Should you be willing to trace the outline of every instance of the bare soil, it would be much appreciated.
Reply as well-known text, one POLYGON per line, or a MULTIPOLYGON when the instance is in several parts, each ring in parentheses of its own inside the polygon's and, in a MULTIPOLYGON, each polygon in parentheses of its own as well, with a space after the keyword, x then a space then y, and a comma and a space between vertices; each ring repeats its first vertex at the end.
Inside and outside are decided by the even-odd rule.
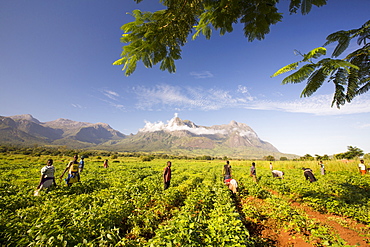
MULTIPOLYGON (((304 233, 290 232, 278 226, 274 220, 270 219, 258 220, 245 218, 242 212, 242 208, 244 204, 251 204, 255 206, 262 206, 265 202, 261 199, 251 197, 247 197, 236 203, 239 212, 244 219, 244 223, 252 237, 264 239, 260 246, 292 247, 306 247, 319 246, 322 244, 313 242, 309 243, 306 242, 310 233, 304 233)), ((305 205, 297 202, 292 202, 291 206, 299 209, 305 212, 310 218, 314 219, 323 225, 327 226, 334 231, 334 233, 338 235, 350 246, 370 246, 370 230, 369 226, 360 223, 348 218, 336 215, 320 213, 305 205)), ((279 193, 269 191, 276 195, 279 193)))
POLYGON ((369 236, 369 226, 359 223, 349 218, 342 217, 337 215, 329 214, 325 214, 318 212, 307 206, 294 202, 291 206, 302 209, 306 214, 324 224, 328 225, 344 240, 350 245, 355 246, 370 246, 370 239, 365 235, 369 236), (340 224, 337 222, 343 222, 346 226, 340 224))

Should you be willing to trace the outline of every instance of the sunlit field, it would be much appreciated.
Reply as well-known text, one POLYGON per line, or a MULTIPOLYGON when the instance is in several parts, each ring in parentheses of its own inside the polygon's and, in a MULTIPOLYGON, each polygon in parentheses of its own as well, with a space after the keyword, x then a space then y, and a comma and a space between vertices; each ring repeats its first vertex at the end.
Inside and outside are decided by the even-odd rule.
POLYGON ((239 183, 238 193, 234 196, 223 183, 222 172, 225 161, 221 160, 210 161, 177 159, 172 160, 172 178, 170 188, 163 191, 162 172, 168 160, 160 159, 144 162, 140 158, 128 157, 109 158, 109 168, 103 168, 104 157, 90 157, 85 159, 85 168, 81 175, 81 181, 68 188, 59 177, 72 157, 54 156, 0 155, 0 177, 0 246, 283 246, 277 239, 277 235, 286 234, 293 239, 299 239, 314 246, 355 246, 324 222, 314 219, 299 207, 294 207, 291 203, 297 203, 322 214, 331 215, 341 226, 357 224, 363 227, 352 227, 364 242, 369 244, 370 202, 370 174, 360 175, 357 168, 358 160, 345 163, 341 161, 325 161, 326 175, 320 175, 320 167, 316 161, 280 161, 272 162, 273 168, 285 172, 284 179, 273 178, 269 166, 270 161, 256 161, 258 184, 248 175, 252 161, 230 160, 233 176, 239 183), (53 158, 56 169, 57 187, 41 191, 40 196, 34 196, 34 191, 39 182, 40 170, 49 158, 53 158), (319 181, 312 183, 306 181, 301 167, 310 167, 319 181), (259 225, 270 226, 275 235, 268 236, 256 231, 259 225))

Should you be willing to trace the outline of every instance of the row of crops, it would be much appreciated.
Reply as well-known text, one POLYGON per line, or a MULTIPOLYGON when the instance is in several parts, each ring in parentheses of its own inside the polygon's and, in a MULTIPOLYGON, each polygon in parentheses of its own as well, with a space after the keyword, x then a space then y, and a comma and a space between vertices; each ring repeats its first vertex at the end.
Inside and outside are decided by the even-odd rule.
MULTIPOLYGON (((327 164, 328 173, 324 176, 317 175, 318 182, 310 183, 304 179, 301 167, 311 165, 314 170, 319 169, 315 163, 308 164, 296 163, 274 163, 275 168, 283 170, 286 174, 283 180, 272 178, 267 162, 257 162, 257 175, 260 182, 256 183, 249 176, 250 161, 231 161, 234 177, 239 182, 239 192, 235 197, 222 182, 223 161, 199 161, 173 160, 171 187, 163 191, 162 172, 167 160, 153 160, 149 162, 143 162, 136 158, 120 158, 111 163, 108 169, 103 168, 103 162, 93 157, 85 160, 85 169, 81 175, 81 182, 68 187, 58 180, 58 187, 42 192, 40 196, 33 196, 33 192, 38 183, 40 170, 48 158, 53 158, 59 176, 70 158, 62 157, 33 157, 18 155, 16 156, 0 156, 0 245, 5 246, 273 246, 278 244, 273 239, 256 234, 253 229, 261 222, 270 221, 275 225, 275 229, 305 236, 304 240, 318 246, 348 246, 345 240, 326 225, 309 218, 304 212, 291 206, 289 201, 296 201, 307 204, 319 211, 333 213, 344 216, 365 224, 370 224, 369 206, 370 184, 370 175, 361 176, 356 173, 356 164, 347 164, 338 169, 338 164, 327 164)), ((369 237, 367 228, 362 233, 365 239, 369 237)))

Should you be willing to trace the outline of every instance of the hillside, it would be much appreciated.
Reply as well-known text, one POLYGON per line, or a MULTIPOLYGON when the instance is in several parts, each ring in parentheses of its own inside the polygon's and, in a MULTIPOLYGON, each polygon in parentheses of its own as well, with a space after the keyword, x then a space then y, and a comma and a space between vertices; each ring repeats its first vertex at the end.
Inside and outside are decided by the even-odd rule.
POLYGON ((43 123, 28 114, 8 117, 0 117, 0 143, 5 144, 30 145, 35 144, 57 146, 64 145, 70 148, 90 149, 116 151, 125 152, 147 152, 179 155, 198 156, 205 155, 221 157, 225 156, 237 158, 250 158, 257 159, 268 155, 272 155, 276 158, 283 156, 292 158, 295 155, 284 154, 280 153, 276 147, 269 143, 260 139, 255 131, 246 124, 232 121, 228 124, 209 126, 200 126, 188 120, 183 120, 176 116, 165 124, 157 124, 147 123, 137 134, 125 135, 118 131, 112 128, 106 123, 95 123, 79 122, 62 118, 52 121, 43 123))

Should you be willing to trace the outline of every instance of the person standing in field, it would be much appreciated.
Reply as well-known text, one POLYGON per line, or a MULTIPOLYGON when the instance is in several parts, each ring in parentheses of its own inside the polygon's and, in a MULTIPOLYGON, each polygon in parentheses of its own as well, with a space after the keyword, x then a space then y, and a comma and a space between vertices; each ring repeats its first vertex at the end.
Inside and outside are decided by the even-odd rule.
POLYGON ((231 177, 232 173, 231 168, 231 164, 230 166, 229 161, 226 161, 226 163, 223 168, 223 174, 224 180, 232 178, 231 177))
POLYGON ((325 175, 325 166, 321 160, 320 161, 319 163, 320 167, 321 175, 325 175))
POLYGON ((108 163, 108 159, 107 158, 104 162, 103 166, 104 168, 108 168, 109 167, 108 163))
POLYGON ((171 165, 172 165, 170 161, 168 161, 163 173, 164 189, 164 190, 168 189, 170 185, 171 175, 171 165))
POLYGON ((273 171, 273 165, 270 161, 270 170, 273 171))
POLYGON ((366 173, 366 167, 364 161, 365 160, 360 160, 360 164, 358 165, 359 171, 361 175, 365 175, 366 173))
POLYGON ((252 162, 252 165, 250 169, 250 175, 253 179, 256 183, 257 182, 256 171, 255 162, 252 162))
POLYGON ((47 163, 41 170, 41 174, 40 181, 34 193, 35 197, 39 195, 39 191, 44 188, 48 188, 52 186, 52 185, 56 186, 56 183, 54 175, 55 171, 55 167, 53 165, 53 160, 48 158, 47 163))
POLYGON ((284 177, 284 172, 277 170, 272 170, 272 174, 274 178, 278 178, 283 179, 284 178, 283 175, 284 177))
POLYGON ((86 157, 82 156, 81 155, 81 159, 79 163, 78 170, 79 171, 78 174, 78 180, 80 183, 80 175, 84 168, 84 158, 86 157))
POLYGON ((304 169, 304 175, 307 181, 308 179, 311 183, 317 181, 317 180, 314 175, 311 169, 309 168, 302 168, 303 171, 304 169))
POLYGON ((79 180, 79 162, 77 161, 78 157, 78 155, 74 155, 74 160, 68 163, 67 166, 60 177, 62 179, 67 170, 68 171, 68 175, 66 179, 65 180, 67 185, 70 186, 74 183, 78 182, 79 180))
POLYGON ((79 170, 79 174, 80 173, 82 172, 84 168, 84 163, 85 165, 84 160, 84 158, 86 157, 82 156, 81 157, 79 164, 79 168, 78 166, 79 170))

